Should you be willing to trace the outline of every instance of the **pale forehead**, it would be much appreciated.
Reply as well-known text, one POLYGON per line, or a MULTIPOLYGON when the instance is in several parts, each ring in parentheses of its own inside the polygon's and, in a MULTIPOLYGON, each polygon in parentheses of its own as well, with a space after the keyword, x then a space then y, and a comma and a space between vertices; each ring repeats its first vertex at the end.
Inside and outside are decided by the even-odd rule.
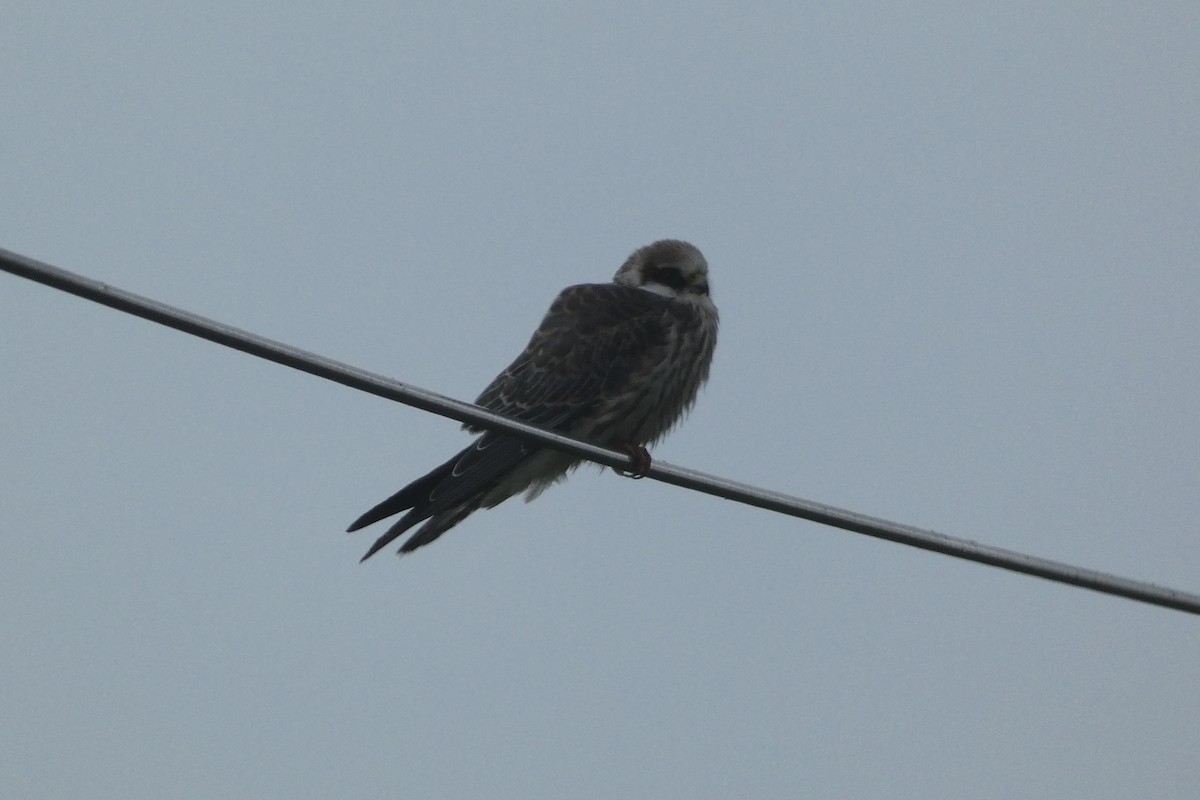
POLYGON ((706 260, 699 249, 689 243, 678 240, 661 240, 645 247, 638 254, 645 265, 661 267, 672 266, 691 273, 707 273, 708 267, 706 260))

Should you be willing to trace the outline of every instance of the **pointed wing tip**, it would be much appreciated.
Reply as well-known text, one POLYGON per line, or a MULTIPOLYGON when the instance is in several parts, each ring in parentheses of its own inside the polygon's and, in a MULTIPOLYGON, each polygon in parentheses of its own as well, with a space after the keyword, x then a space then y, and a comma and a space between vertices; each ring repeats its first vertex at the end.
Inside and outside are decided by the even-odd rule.
POLYGON ((386 546, 387 542, 377 541, 366 553, 360 560, 360 564, 365 562, 380 550, 386 546))
POLYGON ((376 507, 358 517, 347 527, 346 532, 351 533, 355 532, 385 518, 385 517, 398 512, 392 512, 384 514, 379 513, 379 507, 376 507))
MULTIPOLYGON (((360 563, 364 562, 378 552, 386 547, 406 532, 414 523, 413 521, 403 518, 395 524, 386 532, 375 541, 364 556, 360 559, 360 563)), ((402 546, 401 552, 406 552, 402 546)))
MULTIPOLYGON (((372 547, 360 560, 360 564, 366 561, 386 546, 386 543, 382 545, 378 544, 372 547)), ((396 551, 397 557, 402 557, 408 554, 411 550, 406 550, 402 547, 396 551)))

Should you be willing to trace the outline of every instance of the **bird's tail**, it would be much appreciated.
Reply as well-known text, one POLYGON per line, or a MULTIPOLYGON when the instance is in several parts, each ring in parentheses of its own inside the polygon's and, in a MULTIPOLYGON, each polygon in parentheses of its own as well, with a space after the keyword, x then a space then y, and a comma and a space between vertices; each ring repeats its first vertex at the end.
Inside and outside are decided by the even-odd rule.
MULTIPOLYGON (((412 482, 396 493, 364 513, 347 528, 347 532, 353 532, 393 515, 411 509, 415 510, 430 502, 430 495, 434 488, 447 477, 462 454, 460 453, 442 465, 437 467, 424 476, 412 482)), ((431 515, 427 513, 423 519, 431 515)))
POLYGON ((484 434, 475 443, 360 516, 347 530, 352 532, 393 515, 407 511, 385 534, 378 539, 363 558, 365 560, 422 521, 429 520, 399 550, 406 553, 432 541, 486 503, 490 508, 523 488, 528 482, 496 497, 491 494, 499 482, 531 454, 530 448, 518 438, 484 434))
POLYGON ((406 514, 377 539, 360 561, 364 561, 405 533, 412 527, 423 520, 429 520, 399 548, 399 554, 406 554, 433 541, 443 533, 456 525, 480 507, 477 498, 471 502, 432 514, 419 508, 414 509, 406 514))
POLYGON ((364 513, 347 528, 347 532, 353 532, 398 513, 408 511, 378 538, 361 560, 366 560, 422 521, 429 520, 400 548, 399 553, 407 553, 433 541, 479 508, 481 500, 478 496, 448 508, 437 509, 432 499, 433 491, 452 475, 453 470, 470 448, 468 448, 364 513))

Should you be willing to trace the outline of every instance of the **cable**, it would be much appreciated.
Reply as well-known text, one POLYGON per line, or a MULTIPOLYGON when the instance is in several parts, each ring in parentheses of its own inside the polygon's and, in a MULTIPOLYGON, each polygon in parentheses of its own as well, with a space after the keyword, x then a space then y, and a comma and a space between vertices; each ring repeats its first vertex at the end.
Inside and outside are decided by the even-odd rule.
MULTIPOLYGON (((611 467, 628 468, 631 460, 626 454, 604 449, 494 414, 478 406, 462 402, 235 328, 0 248, 0 267, 5 271, 214 342, 369 393, 459 421, 506 432, 539 444, 611 467)), ((646 476, 673 485, 854 532, 1095 591, 1200 615, 1200 595, 1163 587, 979 543, 889 521, 763 489, 655 460, 646 476)))

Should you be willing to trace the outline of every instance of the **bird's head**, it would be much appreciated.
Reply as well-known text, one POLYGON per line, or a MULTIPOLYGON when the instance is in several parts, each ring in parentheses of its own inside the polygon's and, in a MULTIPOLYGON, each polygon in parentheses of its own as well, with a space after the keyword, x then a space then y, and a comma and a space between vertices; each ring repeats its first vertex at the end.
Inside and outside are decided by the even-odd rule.
POLYGON ((614 283, 642 289, 678 299, 707 299, 709 293, 708 266, 704 257, 696 247, 684 241, 667 239, 658 241, 639 249, 630 255, 614 276, 614 283))

